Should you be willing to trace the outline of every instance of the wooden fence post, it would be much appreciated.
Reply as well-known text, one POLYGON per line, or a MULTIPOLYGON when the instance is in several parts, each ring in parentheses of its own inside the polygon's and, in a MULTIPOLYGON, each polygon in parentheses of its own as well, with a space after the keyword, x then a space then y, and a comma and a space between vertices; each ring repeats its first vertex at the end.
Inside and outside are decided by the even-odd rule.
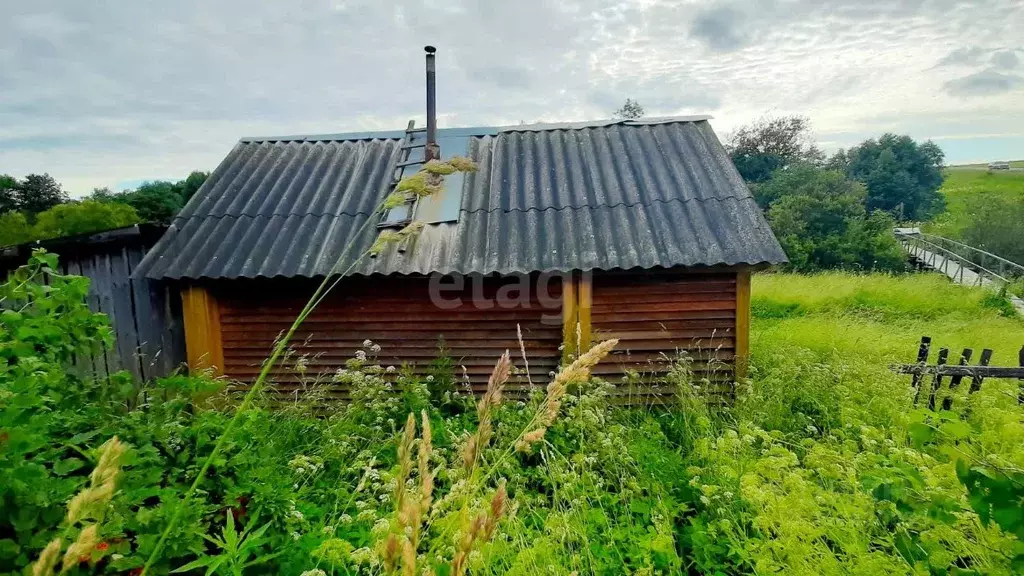
MULTIPOLYGON (((952 405, 952 393, 961 383, 963 376, 957 375, 952 377, 951 381, 948 388, 950 393, 944 399, 942 405, 942 410, 950 410, 952 405)), ((973 354, 973 350, 969 348, 965 348, 961 355, 959 363, 960 366, 966 366, 969 362, 973 354)))
MULTIPOLYGON (((931 338, 928 336, 922 336, 917 357, 917 363, 922 366, 927 362, 930 351, 931 338)), ((915 391, 914 403, 915 407, 918 403, 920 394, 920 383, 923 376, 918 373, 912 374, 912 387, 915 391)))
MULTIPOLYGON (((1019 386, 1018 401, 1019 404, 1024 404, 1024 378, 1021 378, 1019 386)), ((1022 346, 1019 352, 1018 357, 1020 367, 1024 368, 1024 346, 1022 346)))
MULTIPOLYGON (((990 362, 993 351, 987 348, 982 351, 980 359, 979 366, 988 366, 990 362)), ((969 392, 973 394, 979 390, 982 386, 983 376, 979 375, 975 375, 972 379, 972 383, 969 392)))
MULTIPOLYGON (((936 373, 934 377, 928 401, 928 409, 934 411, 935 409, 937 392, 941 386, 942 378, 941 373, 936 373)), ((941 367, 947 363, 949 352, 949 348, 941 348, 938 355, 937 366, 941 367)))

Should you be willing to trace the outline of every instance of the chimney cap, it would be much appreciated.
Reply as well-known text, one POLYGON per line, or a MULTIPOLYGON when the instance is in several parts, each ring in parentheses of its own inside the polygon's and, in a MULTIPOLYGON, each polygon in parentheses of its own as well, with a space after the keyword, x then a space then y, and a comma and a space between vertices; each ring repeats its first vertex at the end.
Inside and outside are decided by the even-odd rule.
POLYGON ((429 54, 434 54, 437 50, 434 46, 428 45, 424 47, 425 52, 429 54))

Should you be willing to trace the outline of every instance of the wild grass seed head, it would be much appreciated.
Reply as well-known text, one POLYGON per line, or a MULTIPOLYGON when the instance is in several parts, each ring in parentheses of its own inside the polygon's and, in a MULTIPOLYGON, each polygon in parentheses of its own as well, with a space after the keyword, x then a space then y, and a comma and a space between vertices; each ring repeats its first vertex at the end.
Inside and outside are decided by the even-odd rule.
POLYGON ((422 421, 422 433, 418 451, 418 462, 421 485, 421 494, 420 505, 423 512, 428 511, 431 505, 433 488, 433 474, 430 468, 429 462, 432 451, 432 433, 429 419, 426 410, 421 411, 422 421))
POLYGON ((492 417, 493 410, 500 405, 504 387, 510 377, 512 367, 509 350, 506 350, 496 364, 488 381, 484 395, 479 400, 477 405, 478 417, 478 426, 476 432, 468 439, 463 451, 463 458, 464 468, 467 473, 471 471, 475 465, 480 452, 489 442, 493 432, 492 417))
POLYGON ((82 530, 75 542, 70 545, 64 555, 62 564, 61 575, 69 571, 83 560, 91 557, 91 552, 99 542, 98 524, 91 524, 82 530))
POLYGON ((60 556, 62 542, 60 538, 56 538, 50 542, 42 552, 32 568, 32 576, 52 576, 57 562, 60 556))
POLYGON ((396 479, 394 498, 397 510, 402 510, 406 489, 405 485, 412 468, 412 446, 415 439, 415 416, 410 412, 407 418, 405 428, 397 449, 397 457, 399 469, 396 479))
POLYGON ((407 539, 403 543, 402 557, 403 569, 403 576, 416 576, 416 551, 411 541, 407 539))
POLYGON ((382 557, 386 573, 390 574, 394 573, 398 562, 401 545, 398 538, 395 534, 390 534, 385 542, 382 557))
POLYGON ((444 176, 449 175, 459 170, 449 162, 437 160, 430 160, 423 166, 422 170, 434 174, 438 174, 444 176))
POLYGON ((545 401, 545 411, 542 415, 541 420, 542 426, 550 426, 556 417, 563 397, 567 390, 570 383, 584 381, 590 377, 590 370, 612 350, 618 343, 618 339, 610 339, 596 345, 586 352, 582 354, 568 366, 561 369, 547 386, 547 397, 545 401))
POLYGON ((90 475, 90 483, 89 487, 78 493, 68 502, 67 524, 74 524, 88 517, 90 513, 98 509, 111 500, 116 487, 116 479, 120 472, 120 462, 127 448, 115 435, 101 446, 101 454, 96 467, 90 475))
POLYGON ((460 156, 455 156, 446 161, 449 164, 457 170, 461 172, 475 172, 477 169, 477 164, 468 158, 460 156))

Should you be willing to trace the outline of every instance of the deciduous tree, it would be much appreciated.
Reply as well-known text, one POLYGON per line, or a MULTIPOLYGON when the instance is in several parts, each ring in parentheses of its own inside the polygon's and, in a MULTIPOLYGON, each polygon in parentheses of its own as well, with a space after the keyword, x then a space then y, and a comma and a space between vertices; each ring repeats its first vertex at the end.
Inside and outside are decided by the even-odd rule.
POLYGON ((823 269, 898 270, 905 268, 905 256, 891 231, 893 220, 883 212, 868 213, 864 206, 866 191, 863 185, 847 178, 842 172, 825 170, 809 164, 798 164, 775 172, 767 182, 755 187, 755 193, 768 207, 768 220, 789 258, 791 268, 803 272, 823 269))
POLYGON ((16 185, 15 194, 18 209, 33 214, 45 211, 59 204, 69 202, 69 197, 62 189, 60 184, 48 174, 29 174, 16 185))
POLYGON ((6 174, 0 174, 0 213, 5 213, 13 210, 17 210, 18 206, 16 188, 17 190, 18 183, 16 179, 6 174))
POLYGON ((846 154, 848 162, 847 171, 849 176, 865 184, 868 190, 866 204, 868 210, 885 210, 900 219, 920 220, 929 218, 943 209, 943 198, 938 191, 943 181, 942 173, 944 158, 942 150, 930 141, 919 144, 907 135, 885 134, 876 140, 870 139, 851 149, 846 154))
POLYGON ((32 239, 32 228, 24 214, 14 211, 8 211, 0 215, 0 246, 7 246, 16 245, 28 241, 32 239))
POLYGON ((820 164, 824 161, 824 153, 814 145, 809 118, 801 116, 785 116, 775 117, 767 115, 739 128, 730 136, 727 146, 727 150, 741 175, 746 182, 763 182, 769 179, 773 171, 797 162, 820 164))

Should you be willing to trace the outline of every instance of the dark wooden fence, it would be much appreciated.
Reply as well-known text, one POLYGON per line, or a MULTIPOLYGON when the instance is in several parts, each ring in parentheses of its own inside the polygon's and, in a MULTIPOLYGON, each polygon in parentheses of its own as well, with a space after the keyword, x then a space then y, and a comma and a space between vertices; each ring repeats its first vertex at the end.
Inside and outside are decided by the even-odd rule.
POLYGON ((982 351, 977 365, 970 365, 974 349, 966 348, 962 351, 957 364, 948 364, 950 349, 940 348, 935 365, 927 365, 932 343, 930 337, 922 336, 917 355, 917 363, 893 366, 898 373, 911 374, 911 385, 915 391, 914 406, 919 405, 923 397, 927 399, 927 407, 931 410, 936 410, 938 397, 944 395, 941 406, 942 410, 950 410, 953 401, 952 392, 960 386, 965 378, 971 379, 968 394, 972 394, 980 390, 985 378, 994 378, 1021 379, 1021 387, 1017 398, 1018 402, 1024 404, 1024 346, 1018 353, 1020 367, 994 367, 989 365, 993 351, 987 348, 982 351), (950 380, 944 393, 942 386, 947 376, 950 380), (930 385, 926 382, 928 375, 932 377, 930 385))
POLYGON ((167 375, 185 362, 185 349, 180 297, 177 288, 166 283, 131 277, 133 271, 164 230, 161 225, 140 225, 90 235, 57 239, 5 248, 0 252, 0 265, 5 273, 25 263, 32 250, 39 247, 59 255, 62 272, 90 278, 89 307, 108 316, 114 331, 115 341, 111 348, 76 359, 75 368, 84 376, 106 377, 120 370, 128 370, 138 383, 167 375))

